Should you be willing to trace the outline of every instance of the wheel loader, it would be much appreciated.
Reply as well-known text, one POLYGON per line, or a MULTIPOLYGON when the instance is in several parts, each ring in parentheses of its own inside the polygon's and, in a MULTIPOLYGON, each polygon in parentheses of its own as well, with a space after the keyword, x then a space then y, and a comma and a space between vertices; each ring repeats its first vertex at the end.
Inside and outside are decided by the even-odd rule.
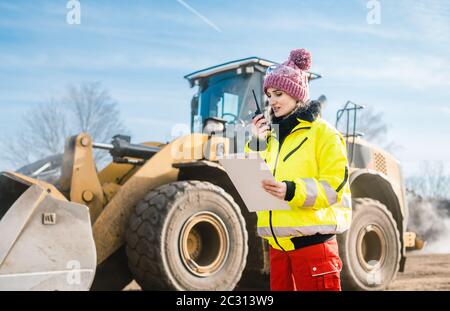
MULTIPOLYGON (((267 289, 269 269, 268 244, 256 235, 256 215, 248 211, 236 188, 217 160, 224 155, 242 152, 248 136, 248 127, 257 107, 253 104, 252 89, 268 111, 262 88, 264 73, 274 62, 256 57, 249 57, 194 72, 184 77, 198 90, 191 101, 191 132, 165 143, 157 142, 131 143, 130 137, 119 135, 113 137, 111 144, 94 143, 87 132, 67 138, 64 154, 44 159, 14 172, 3 172, 0 178, 0 290, 119 290, 134 279, 144 290, 232 290, 237 287, 267 289), (93 155, 93 149, 107 150, 112 157, 112 162, 98 172, 93 155)), ((349 130, 350 113, 355 113, 363 107, 350 102, 337 113, 337 123, 347 117, 346 137, 350 166, 349 179, 354 213, 351 228, 338 237, 340 252, 344 265, 341 275, 344 289, 367 290, 384 290, 405 266, 405 249, 414 243, 414 237, 405 231, 408 214, 404 185, 398 161, 386 152, 366 142, 357 132, 349 130)), ((319 74, 309 73, 310 82, 319 78, 319 74)))

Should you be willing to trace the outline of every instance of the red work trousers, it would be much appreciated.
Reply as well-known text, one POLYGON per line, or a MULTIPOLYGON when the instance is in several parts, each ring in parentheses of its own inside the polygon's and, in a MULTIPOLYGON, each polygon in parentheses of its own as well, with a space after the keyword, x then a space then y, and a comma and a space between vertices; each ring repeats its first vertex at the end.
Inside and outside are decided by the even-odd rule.
POLYGON ((306 247, 291 251, 281 251, 270 247, 270 282, 271 290, 276 291, 341 291, 340 280, 340 272, 342 268, 342 264, 338 252, 338 245, 335 238, 326 242, 306 247))

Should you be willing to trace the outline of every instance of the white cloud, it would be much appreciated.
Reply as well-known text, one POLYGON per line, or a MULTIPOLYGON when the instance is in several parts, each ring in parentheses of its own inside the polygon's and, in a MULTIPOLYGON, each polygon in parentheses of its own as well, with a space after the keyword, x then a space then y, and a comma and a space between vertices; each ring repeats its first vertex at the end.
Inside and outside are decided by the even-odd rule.
POLYGON ((412 23, 416 26, 416 31, 413 32, 419 37, 426 37, 427 40, 442 42, 442 41, 449 42, 450 22, 450 5, 448 1, 444 0, 413 1, 407 0, 402 0, 399 4, 401 8, 412 23))
POLYGON ((304 8, 300 17, 298 12, 279 9, 276 14, 269 14, 264 18, 260 18, 261 14, 245 15, 238 15, 231 18, 225 15, 221 21, 224 30, 231 29, 242 29, 244 24, 246 31, 252 30, 270 33, 281 33, 288 32, 297 33, 302 32, 306 34, 314 33, 318 30, 325 31, 330 35, 337 33, 341 34, 358 35, 364 35, 383 39, 396 40, 400 39, 405 40, 418 39, 414 33, 397 28, 388 27, 383 24, 379 25, 371 25, 367 24, 364 17, 367 12, 362 10, 359 22, 347 18, 344 20, 337 20, 334 15, 322 11, 318 12, 317 11, 304 8))
POLYGON ((381 1, 381 8, 382 20, 380 25, 369 25, 366 21, 367 10, 366 6, 367 0, 361 0, 357 3, 345 3, 349 13, 344 19, 339 13, 333 12, 333 7, 327 7, 321 3, 318 10, 312 9, 306 5, 299 4, 291 9, 275 7, 271 8, 264 7, 256 12, 244 15, 238 14, 230 19, 228 15, 222 16, 220 22, 225 32, 230 29, 237 30, 242 29, 247 32, 258 31, 269 34, 284 33, 288 32, 297 34, 301 33, 306 39, 312 33, 319 31, 327 32, 326 36, 332 36, 336 34, 345 34, 357 36, 363 36, 397 42, 402 41, 424 44, 429 43, 441 43, 449 40, 450 20, 450 3, 443 0, 415 1, 408 0, 396 1, 381 1), (301 14, 297 13, 301 10, 301 14))
POLYGON ((364 83, 373 82, 380 82, 386 85, 398 85, 411 88, 418 90, 425 90, 429 88, 446 87, 450 87, 450 64, 448 59, 432 56, 418 56, 396 55, 371 57, 368 55, 364 57, 364 63, 354 59, 348 59, 346 63, 334 64, 329 66, 327 74, 333 78, 356 81, 364 81, 364 83))
MULTIPOLYGON (((125 122, 130 130, 132 135, 132 142, 141 142, 150 141, 154 140, 164 142, 170 141, 174 138, 171 135, 172 128, 175 124, 179 124, 180 122, 164 119, 158 119, 150 117, 141 117, 132 116, 124 118, 125 122)), ((186 125, 190 128, 189 124, 186 125)))
POLYGON ((306 23, 312 28, 316 28, 324 30, 331 32, 335 32, 347 34, 360 35, 364 35, 376 37, 383 39, 388 39, 392 40, 397 39, 409 40, 414 38, 414 34, 404 31, 397 29, 389 29, 381 27, 377 25, 370 25, 362 23, 358 24, 345 23, 345 24, 332 21, 328 19, 315 19, 306 23))
POLYGON ((156 68, 163 69, 169 69, 192 70, 196 68, 201 68, 216 63, 212 55, 211 58, 202 56, 189 54, 173 56, 167 54, 163 55, 150 55, 143 53, 139 55, 134 55, 118 53, 99 52, 98 55, 88 57, 79 53, 74 53, 60 51, 52 54, 41 53, 29 56, 25 55, 0 53, 0 68, 23 69, 36 69, 45 67, 47 69, 87 69, 91 70, 100 69, 152 69, 156 68))
POLYGON ((128 117, 127 120, 131 123, 137 126, 150 125, 148 124, 165 125, 171 125, 177 123, 176 121, 165 119, 160 119, 145 117, 137 117, 133 116, 135 117, 128 117))
POLYGON ((450 115, 450 104, 446 106, 440 106, 438 110, 443 113, 446 114, 450 115))

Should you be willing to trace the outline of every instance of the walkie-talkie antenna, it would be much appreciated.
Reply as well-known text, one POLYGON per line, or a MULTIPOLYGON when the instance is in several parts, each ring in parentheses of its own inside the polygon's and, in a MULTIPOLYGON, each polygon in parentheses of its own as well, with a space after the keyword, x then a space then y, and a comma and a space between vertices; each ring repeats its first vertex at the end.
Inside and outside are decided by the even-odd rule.
POLYGON ((252 89, 253 96, 255 101, 256 105, 257 108, 255 112, 254 117, 257 115, 262 113, 259 105, 258 102, 256 95, 254 90, 252 89))

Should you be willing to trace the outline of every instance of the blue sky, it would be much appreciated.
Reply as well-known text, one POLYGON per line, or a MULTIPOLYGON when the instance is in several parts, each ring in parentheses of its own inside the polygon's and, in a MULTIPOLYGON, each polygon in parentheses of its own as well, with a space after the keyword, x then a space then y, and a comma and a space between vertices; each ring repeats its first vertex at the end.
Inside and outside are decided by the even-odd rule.
MULTIPOLYGON (((20 127, 20 117, 29 108, 43 103, 47 98, 62 96, 67 85, 88 81, 100 81, 118 103, 123 118, 135 141, 152 140, 169 140, 173 124, 189 122, 190 99, 193 93, 182 76, 195 70, 231 60, 255 55, 276 61, 284 61, 292 48, 306 47, 313 53, 312 70, 322 74, 324 78, 312 83, 312 97, 326 94, 328 101, 324 117, 334 124, 335 111, 348 100, 372 107, 383 112, 390 127, 388 139, 403 147, 395 152, 404 167, 406 175, 413 174, 421 160, 443 160, 448 172, 450 168, 450 2, 443 0, 413 1, 405 0, 381 0, 381 24, 369 25, 365 19, 369 11, 366 0, 241 1, 189 0, 183 1, 207 18, 210 24, 196 15, 176 0, 158 1, 121 1, 81 0, 81 25, 69 25, 66 21, 66 0, 0 1, 0 139, 13 139, 20 127)), ((7 168, 7 164, 0 162, 0 170, 7 168)))

